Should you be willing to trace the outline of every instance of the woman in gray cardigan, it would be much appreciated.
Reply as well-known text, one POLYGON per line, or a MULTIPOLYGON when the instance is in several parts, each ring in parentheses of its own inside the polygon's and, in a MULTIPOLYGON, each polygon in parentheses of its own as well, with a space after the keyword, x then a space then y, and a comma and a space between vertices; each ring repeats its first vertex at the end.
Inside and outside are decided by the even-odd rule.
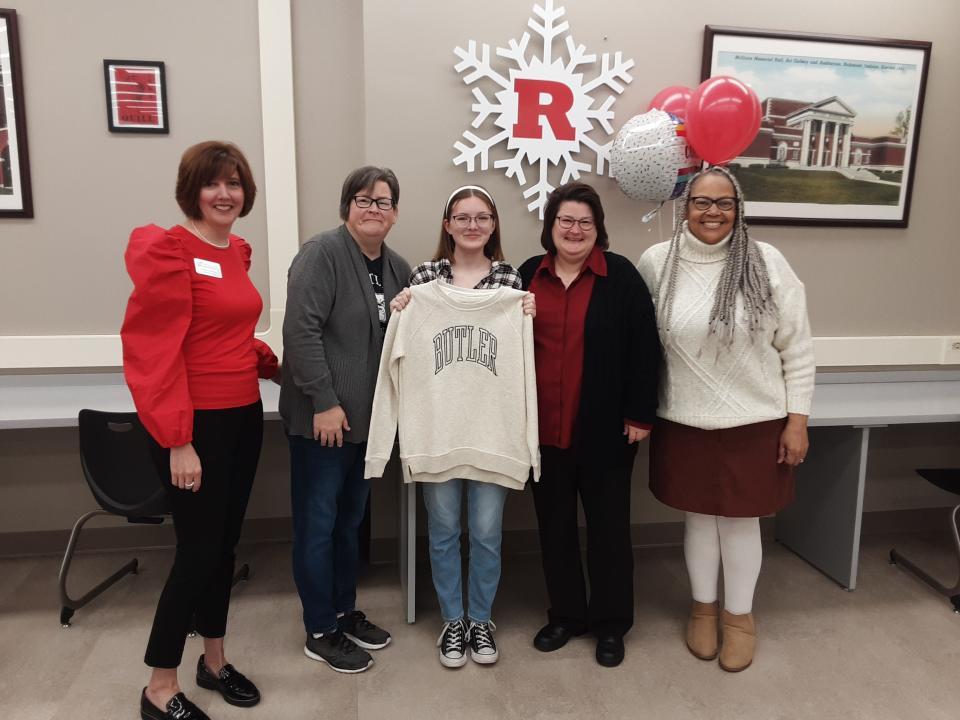
POLYGON ((291 493, 294 528, 293 571, 302 604, 306 635, 305 654, 341 672, 360 673, 374 663, 367 650, 384 648, 391 635, 368 620, 355 606, 359 531, 369 492, 369 482, 363 478, 364 460, 372 403, 390 300, 407 284, 411 266, 383 243, 398 216, 399 183, 391 170, 369 166, 354 170, 343 183, 339 214, 344 223, 305 242, 290 266, 283 332, 284 347, 283 378, 279 407, 291 452, 291 493))

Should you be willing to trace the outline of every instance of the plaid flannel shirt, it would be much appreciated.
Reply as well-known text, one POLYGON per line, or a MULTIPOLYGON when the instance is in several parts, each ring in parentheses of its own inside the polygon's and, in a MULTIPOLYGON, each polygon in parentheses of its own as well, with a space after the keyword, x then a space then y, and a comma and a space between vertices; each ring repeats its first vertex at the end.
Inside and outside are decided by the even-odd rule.
MULTIPOLYGON (((522 289, 522 282, 519 274, 509 263, 501 261, 492 261, 490 273, 475 285, 474 289, 496 289, 502 287, 508 287, 516 289, 522 289)), ((453 280, 452 264, 446 258, 435 261, 425 262, 415 267, 410 276, 409 285, 423 284, 438 279, 451 284, 453 280)))

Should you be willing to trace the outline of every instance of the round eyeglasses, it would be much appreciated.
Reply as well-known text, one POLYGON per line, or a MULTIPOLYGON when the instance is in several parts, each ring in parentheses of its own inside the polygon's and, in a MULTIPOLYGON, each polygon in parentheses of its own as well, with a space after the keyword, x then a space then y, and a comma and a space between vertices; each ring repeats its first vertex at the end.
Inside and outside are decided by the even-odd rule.
POLYGON ((471 223, 475 222, 479 229, 486 229, 492 226, 494 218, 492 214, 486 213, 482 213, 475 216, 460 214, 452 216, 450 220, 458 229, 466 229, 470 227, 471 223))
POLYGON ((737 204, 737 198, 731 197, 710 198, 705 196, 696 196, 688 198, 690 202, 698 211, 705 211, 709 210, 711 206, 715 204, 720 211, 729 211, 734 210, 737 204))
POLYGON ((557 216, 556 221, 560 228, 567 230, 572 229, 575 224, 579 226, 580 230, 587 233, 595 227, 594 218, 583 218, 577 219, 567 216, 557 216))

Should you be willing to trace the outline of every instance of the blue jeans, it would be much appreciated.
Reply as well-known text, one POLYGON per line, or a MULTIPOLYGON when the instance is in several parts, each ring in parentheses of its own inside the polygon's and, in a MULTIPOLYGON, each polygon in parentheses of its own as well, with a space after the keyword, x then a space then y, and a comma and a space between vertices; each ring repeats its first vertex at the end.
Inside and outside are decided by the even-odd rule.
POLYGON ((369 491, 369 481, 363 478, 366 443, 343 443, 343 447, 323 447, 319 442, 302 437, 288 436, 291 461, 291 496, 294 535, 293 550, 293 567, 294 577, 303 608, 303 622, 308 633, 333 631, 337 626, 337 614, 355 610, 359 547, 358 530, 363 518, 369 491))
POLYGON ((430 554, 433 581, 439 600, 442 619, 447 623, 464 617, 462 594, 460 540, 460 522, 463 483, 467 483, 468 525, 470 550, 468 580, 468 595, 469 619, 478 622, 489 622, 501 572, 501 560, 502 518, 507 489, 495 484, 470 480, 452 479, 443 483, 421 483, 427 514, 430 554))

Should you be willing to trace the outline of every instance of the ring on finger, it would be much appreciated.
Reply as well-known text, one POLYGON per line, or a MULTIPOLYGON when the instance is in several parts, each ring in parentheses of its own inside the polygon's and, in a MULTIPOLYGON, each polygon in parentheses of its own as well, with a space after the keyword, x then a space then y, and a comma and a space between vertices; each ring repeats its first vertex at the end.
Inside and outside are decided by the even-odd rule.
POLYGON ((195 481, 190 481, 192 482, 185 483, 184 487, 187 488, 191 488, 195 485, 195 481))

